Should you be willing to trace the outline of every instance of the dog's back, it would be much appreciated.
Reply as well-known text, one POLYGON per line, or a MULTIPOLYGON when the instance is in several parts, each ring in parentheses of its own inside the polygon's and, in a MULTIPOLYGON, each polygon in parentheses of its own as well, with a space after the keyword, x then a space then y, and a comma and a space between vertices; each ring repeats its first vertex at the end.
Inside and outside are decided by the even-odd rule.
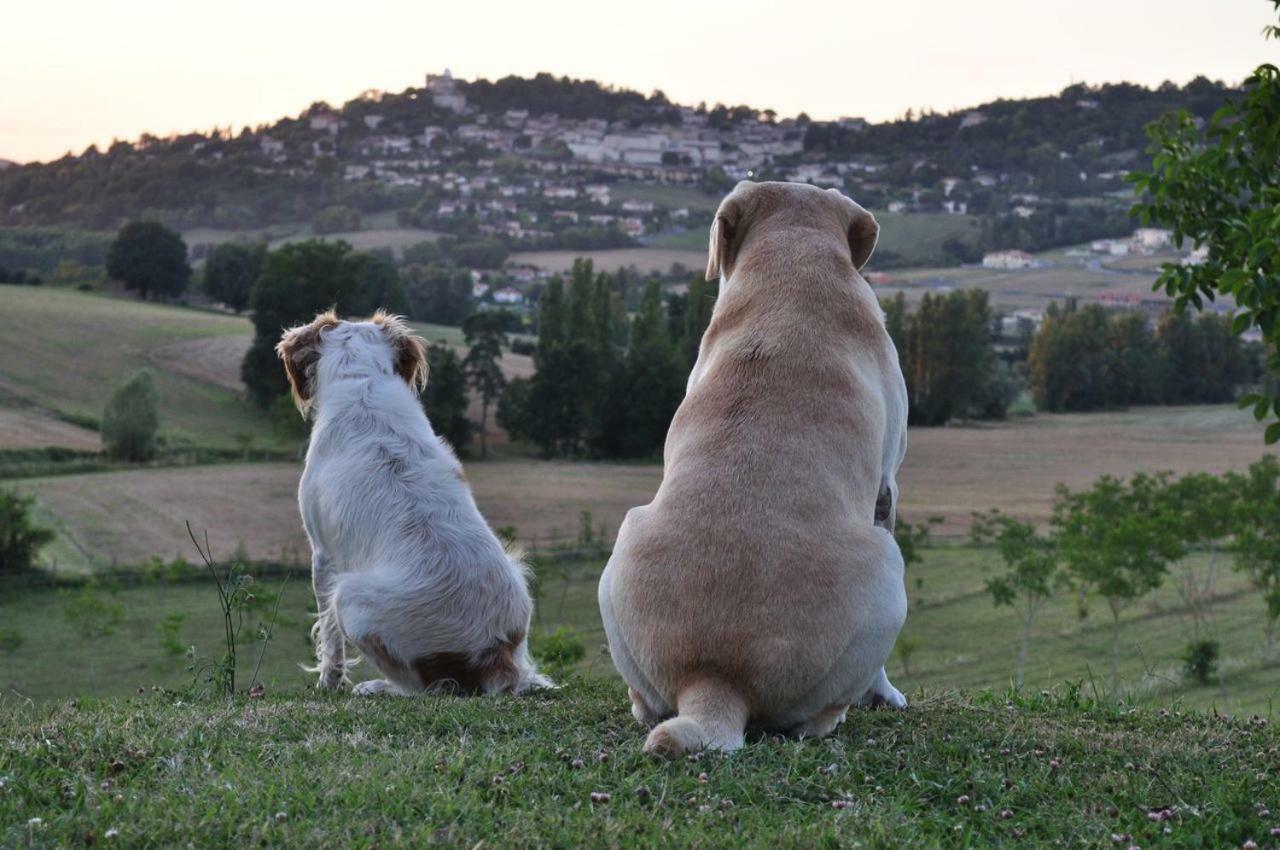
POLYGON ((898 551, 886 529, 874 527, 877 499, 901 458, 906 401, 900 371, 873 293, 857 276, 839 230, 815 226, 828 199, 815 189, 794 199, 784 190, 773 213, 741 252, 713 314, 685 400, 673 420, 664 455, 664 480, 652 503, 629 512, 601 585, 600 600, 612 651, 624 675, 659 717, 677 710, 686 719, 703 707, 704 724, 725 726, 727 739, 673 720, 655 730, 650 749, 681 751, 690 736, 712 746, 733 747, 746 720, 772 728, 793 728, 845 694, 825 692, 835 667, 880 667, 885 634, 896 635, 905 607, 898 551))

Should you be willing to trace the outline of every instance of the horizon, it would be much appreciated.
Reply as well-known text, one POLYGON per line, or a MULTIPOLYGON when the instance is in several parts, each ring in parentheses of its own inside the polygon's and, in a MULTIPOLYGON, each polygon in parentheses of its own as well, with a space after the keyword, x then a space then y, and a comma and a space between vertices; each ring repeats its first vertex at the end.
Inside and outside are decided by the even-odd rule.
POLYGON ((405 2, 387 2, 366 19, 343 20, 341 9, 309 11, 299 3, 281 3, 263 12, 237 0, 230 7, 246 11, 213 20, 176 18, 153 0, 134 5, 153 10, 124 21, 113 10, 77 0, 72 9, 27 6, 10 19, 17 23, 0 36, 0 78, 24 80, 25 85, 0 87, 0 157, 22 163, 48 161, 120 139, 265 125, 300 113, 317 100, 338 106, 370 89, 394 92, 422 85, 425 74, 449 68, 461 79, 531 76, 540 71, 648 93, 661 89, 673 103, 743 104, 789 117, 804 111, 817 121, 856 115, 877 123, 903 116, 908 110, 948 112, 996 100, 1051 96, 1074 83, 1184 84, 1198 75, 1235 84, 1267 57, 1260 33, 1272 14, 1271 4, 1252 0, 1228 0, 1210 12, 1193 0, 1117 4, 1083 0, 1065 22, 1037 5, 998 0, 929 10, 858 10, 817 0, 799 3, 795 18, 832 21, 804 37, 769 43, 777 61, 727 61, 724 47, 750 43, 773 14, 759 1, 685 9, 669 1, 642 18, 625 20, 578 0, 511 9, 502 31, 492 30, 477 10, 451 10, 430 14, 405 2), (849 45, 859 51, 853 67, 891 70, 861 86, 847 71, 849 45), (630 46, 653 44, 656 49, 618 50, 614 30, 625 23, 630 46), (585 24, 548 31, 547 21, 564 19, 585 24), (605 38, 583 38, 588 27, 605 29, 605 38), (243 32, 244 20, 261 20, 256 30, 243 32), (900 65, 904 42, 916 48, 900 65), (1002 30, 994 35, 988 21, 999 17, 1002 30), (198 42, 181 40, 202 27, 198 42), (228 61, 226 44, 241 48, 228 61), (671 31, 672 18, 687 24, 671 31), (1057 37, 1042 38, 1051 25, 1057 37))

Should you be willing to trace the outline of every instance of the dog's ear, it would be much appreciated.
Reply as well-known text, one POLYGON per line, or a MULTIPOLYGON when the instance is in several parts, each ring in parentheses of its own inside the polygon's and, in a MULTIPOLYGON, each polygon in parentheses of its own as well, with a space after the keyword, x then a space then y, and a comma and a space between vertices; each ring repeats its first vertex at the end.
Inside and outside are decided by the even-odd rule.
POLYGON ((866 265, 877 245, 880 227, 870 212, 855 202, 849 200, 852 210, 852 218, 848 228, 848 240, 854 267, 859 271, 866 265))
POLYGON ((420 393, 426 386, 429 371, 425 344, 422 339, 414 334, 402 317, 379 310, 372 318, 373 322, 381 326, 383 333, 392 349, 393 355, 393 367, 398 375, 416 392, 420 393))
POLYGON ((290 384, 295 404, 303 416, 307 415, 313 394, 315 367, 319 359, 319 345, 322 333, 336 326, 340 321, 331 310, 320 314, 309 324, 297 326, 285 331, 275 350, 282 361, 290 384))
POLYGON ((754 184, 749 181, 742 181, 735 188, 720 204, 711 228, 705 279, 709 281, 715 280, 723 276, 727 278, 731 276, 737 251, 741 244, 745 229, 744 202, 744 195, 754 184))

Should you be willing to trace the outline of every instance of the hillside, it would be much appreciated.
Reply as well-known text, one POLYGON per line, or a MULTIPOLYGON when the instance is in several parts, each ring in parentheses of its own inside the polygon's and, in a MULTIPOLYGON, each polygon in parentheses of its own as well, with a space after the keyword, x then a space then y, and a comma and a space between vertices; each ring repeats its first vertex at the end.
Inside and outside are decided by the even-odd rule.
POLYGON ((907 712, 855 712, 834 736, 818 741, 755 740, 739 753, 664 763, 641 755, 642 732, 630 717, 621 686, 571 681, 564 689, 521 699, 359 699, 340 694, 209 701, 162 692, 106 701, 80 700, 42 708, 6 701, 0 720, 0 844, 7 846, 144 846, 498 846, 870 847, 1087 845, 1270 846, 1276 823, 1277 736, 1273 724, 1180 712, 1153 712, 1096 704, 1076 689, 1020 698, 989 694, 921 696, 907 712))
POLYGON ((371 91, 337 108, 321 102, 268 126, 117 142, 104 152, 95 148, 48 163, 14 167, 0 172, 0 227, 114 230, 129 218, 147 215, 184 230, 209 228, 245 231, 310 222, 316 231, 349 229, 362 218, 392 217, 399 227, 498 239, 512 250, 621 248, 704 227, 717 196, 739 178, 800 180, 840 188, 867 206, 897 212, 967 215, 973 220, 957 234, 940 236, 929 257, 887 246, 878 259, 879 266, 971 260, 989 248, 1039 249, 1128 232, 1126 170, 1145 164, 1143 126, 1170 110, 1183 108, 1205 118, 1233 89, 1202 79, 1152 90, 1133 85, 1071 86, 1055 97, 998 101, 943 115, 925 114, 873 125, 857 119, 823 122, 777 116, 762 108, 672 104, 660 93, 648 95, 540 73, 535 78, 467 81, 429 74, 425 86, 394 93, 371 91), (678 189, 686 194, 640 197, 627 189, 638 181, 678 189))

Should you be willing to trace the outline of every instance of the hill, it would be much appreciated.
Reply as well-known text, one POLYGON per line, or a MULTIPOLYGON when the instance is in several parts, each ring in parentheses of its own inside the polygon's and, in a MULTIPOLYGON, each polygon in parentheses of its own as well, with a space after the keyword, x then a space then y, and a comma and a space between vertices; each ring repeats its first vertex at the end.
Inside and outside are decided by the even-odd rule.
POLYGON ((43 708, 8 702, 0 716, 0 844, 11 847, 116 843, 122 846, 482 846, 1009 846, 1082 845, 1239 847, 1247 841, 1268 843, 1274 824, 1277 733, 1271 724, 1192 713, 1150 712, 1094 703, 1076 689, 1022 698, 995 694, 928 696, 903 713, 855 711, 835 736, 815 741, 760 739, 730 757, 711 755, 666 764, 641 755, 642 732, 630 717, 621 686, 571 681, 564 689, 519 699, 372 699, 319 695, 209 701, 162 692, 105 701, 82 699, 43 708))
POLYGON ((706 223, 717 196, 739 178, 802 180, 842 189, 865 205, 895 212, 968 214, 976 225, 945 239, 948 255, 921 258, 887 247, 878 265, 970 260, 988 248, 1040 249, 1128 232, 1126 170, 1145 163, 1143 126, 1169 110, 1183 108, 1205 118, 1234 90, 1206 79, 1149 89, 1133 85, 1071 86, 1055 97, 998 101, 943 115, 925 114, 873 126, 856 118, 824 123, 747 106, 675 105, 660 93, 646 95, 541 73, 533 78, 465 81, 429 74, 425 85, 394 93, 371 91, 337 108, 321 102, 268 126, 140 139, 0 172, 0 228, 56 227, 111 231, 130 218, 152 216, 184 230, 207 228, 247 231, 311 221, 319 231, 333 222, 392 216, 401 227, 500 239, 510 250, 591 250, 626 247, 706 223), (681 191, 636 194, 637 180, 681 191))

